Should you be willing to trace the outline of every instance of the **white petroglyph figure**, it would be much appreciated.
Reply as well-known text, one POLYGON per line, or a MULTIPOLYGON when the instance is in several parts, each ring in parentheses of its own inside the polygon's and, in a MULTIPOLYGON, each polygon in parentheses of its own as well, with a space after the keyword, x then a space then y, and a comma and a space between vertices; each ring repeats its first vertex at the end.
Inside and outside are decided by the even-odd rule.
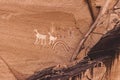
POLYGON ((37 29, 34 29, 34 30, 36 33, 36 40, 34 44, 39 44, 40 41, 41 43, 41 45, 46 45, 46 41, 47 35, 41 34, 39 33, 37 29))
POLYGON ((49 37, 49 44, 54 44, 54 43, 57 39, 58 38, 54 36, 49 32, 48 31, 49 37))

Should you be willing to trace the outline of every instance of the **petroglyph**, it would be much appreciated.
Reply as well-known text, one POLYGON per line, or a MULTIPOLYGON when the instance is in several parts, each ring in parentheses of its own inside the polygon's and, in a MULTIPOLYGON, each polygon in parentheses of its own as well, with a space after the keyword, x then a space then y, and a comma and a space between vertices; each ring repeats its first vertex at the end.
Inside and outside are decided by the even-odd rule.
POLYGON ((54 51, 57 45, 62 45, 64 50, 68 52, 69 52, 71 48, 67 45, 69 44, 65 44, 67 43, 61 40, 57 40, 53 45, 52 48, 54 51))
POLYGON ((34 29, 34 31, 36 34, 36 39, 34 43, 35 45, 39 45, 40 42, 40 45, 44 46, 48 45, 52 47, 52 48, 54 51, 57 45, 62 45, 63 49, 68 52, 69 52, 71 48, 67 45, 69 44, 65 44, 67 43, 63 41, 64 40, 59 39, 50 32, 47 33, 49 34, 43 34, 39 33, 37 29, 34 29))
POLYGON ((49 32, 48 31, 49 37, 49 44, 54 44, 54 43, 57 39, 58 38, 54 36, 49 32))
POLYGON ((43 34, 39 33, 37 29, 34 29, 34 31, 36 34, 36 39, 34 43, 35 44, 39 44, 39 41, 41 45, 43 45, 50 44, 48 45, 54 44, 54 43, 57 39, 57 37, 53 36, 49 31, 47 35, 43 34), (47 42, 47 36, 50 38, 48 38, 49 40, 48 44, 47 42))
POLYGON ((47 35, 41 34, 39 33, 37 29, 34 29, 34 30, 36 33, 36 40, 34 44, 39 44, 39 41, 41 45, 46 45, 46 43, 47 35))

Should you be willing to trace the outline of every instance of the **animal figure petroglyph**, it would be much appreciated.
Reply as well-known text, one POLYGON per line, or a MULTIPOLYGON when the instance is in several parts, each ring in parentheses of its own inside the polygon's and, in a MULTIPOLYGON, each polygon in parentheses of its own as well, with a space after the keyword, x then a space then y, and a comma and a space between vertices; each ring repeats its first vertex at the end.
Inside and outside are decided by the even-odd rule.
POLYGON ((46 42, 49 41, 48 44, 51 45, 52 45, 52 49, 55 50, 55 48, 58 44, 62 45, 65 51, 69 52, 70 48, 71 49, 65 42, 61 40, 57 40, 57 37, 53 36, 49 31, 47 35, 40 34, 37 29, 34 29, 34 31, 36 34, 36 39, 34 43, 35 44, 39 44, 39 43, 40 41, 41 43, 40 44, 43 45, 46 45, 46 42), (47 39, 48 39, 48 40, 47 41, 47 39))
POLYGON ((37 29, 34 29, 34 30, 36 33, 36 40, 34 44, 39 44, 40 41, 41 43, 41 45, 46 45, 46 43, 47 35, 41 34, 39 33, 37 29))
POLYGON ((58 38, 54 36, 49 32, 48 31, 49 37, 49 44, 54 44, 54 43, 57 39, 58 38))

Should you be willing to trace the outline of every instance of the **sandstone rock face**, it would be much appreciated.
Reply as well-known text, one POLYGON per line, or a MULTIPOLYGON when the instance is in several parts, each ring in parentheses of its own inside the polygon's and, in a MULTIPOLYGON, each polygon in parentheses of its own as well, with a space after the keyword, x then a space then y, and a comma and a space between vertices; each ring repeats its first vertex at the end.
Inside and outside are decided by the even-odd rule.
MULTIPOLYGON (((11 71, 10 69, 14 69, 16 74, 21 74, 16 76, 18 77, 22 77, 20 75, 28 76, 32 74, 36 71, 40 70, 47 67, 53 66, 59 64, 63 64, 68 63, 74 51, 75 51, 78 44, 90 27, 92 20, 88 7, 87 3, 83 0, 10 0, 4 1, 6 0, 0 0, 0 52, 0 57, 2 58, 0 61, 0 80, 16 80, 15 76, 11 71), (34 30, 37 30, 39 34, 46 36, 45 38, 40 38, 36 37, 37 32, 34 30), (50 36, 49 31, 56 41, 50 44, 50 36), (37 44, 35 44, 36 40, 37 39, 38 39, 37 44), (43 43, 40 40, 42 39, 43 43)), ((118 80, 118 78, 114 79, 112 80, 118 80)), ((93 36, 94 39, 96 39, 96 35, 95 37, 93 36)), ((102 32, 102 28, 100 32, 102 32)), ((84 56, 86 55, 82 55, 82 57, 84 56)), ((98 28, 96 31, 97 32, 98 28)), ((85 43, 88 44, 90 43, 85 43)))
MULTIPOLYGON (((60 64, 68 63, 70 59, 72 54, 77 46, 77 45, 79 41, 82 37, 81 37, 88 29, 91 22, 91 19, 87 5, 83 0, 79 1, 80 0, 73 1, 75 0, 33 0, 7 0, 9 1, 0 0, 0 22, 1 20, 0 29, 0 46, 1 44, 0 51, 1 49, 0 54, 1 56, 11 68, 22 74, 33 74, 35 71, 43 69, 43 68, 55 65, 60 64), (45 46, 39 40, 38 44, 34 44, 37 37, 35 36, 36 34, 35 29, 37 29, 40 34, 45 35, 46 35, 46 40, 44 39, 42 40, 46 42, 45 46), (57 40, 53 43, 55 44, 49 44, 49 40, 50 36, 48 33, 49 31, 53 37, 57 37, 57 40), (84 29, 81 32, 80 29, 84 29)), ((5 72, 0 72, 1 79, 3 80, 7 80, 9 78, 7 77, 3 77, 6 75, 3 73, 7 73, 10 77, 9 80, 14 80, 14 75, 12 75, 6 65, 6 67, 2 66, 3 62, 0 69, 4 71, 5 72)))

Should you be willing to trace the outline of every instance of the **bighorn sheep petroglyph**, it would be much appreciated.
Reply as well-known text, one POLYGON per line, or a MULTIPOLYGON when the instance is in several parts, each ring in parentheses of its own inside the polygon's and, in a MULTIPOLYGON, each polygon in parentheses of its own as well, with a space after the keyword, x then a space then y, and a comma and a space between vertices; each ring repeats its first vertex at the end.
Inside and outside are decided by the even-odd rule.
POLYGON ((39 33, 37 29, 34 29, 34 30, 36 33, 36 40, 34 44, 38 44, 40 40, 41 44, 42 45, 46 45, 46 41, 47 35, 41 34, 39 33))
POLYGON ((49 44, 54 44, 54 43, 57 39, 58 38, 54 36, 49 32, 48 31, 49 37, 49 44))
MULTIPOLYGON (((36 34, 36 40, 34 44, 39 44, 39 41, 41 45, 46 45, 47 37, 48 36, 44 34, 40 34, 37 29, 34 29, 34 31, 36 34)), ((49 39, 48 37, 49 41, 48 45, 49 43, 49 45, 54 44, 54 43, 57 39, 57 37, 53 36, 49 31, 48 33, 49 39)))

